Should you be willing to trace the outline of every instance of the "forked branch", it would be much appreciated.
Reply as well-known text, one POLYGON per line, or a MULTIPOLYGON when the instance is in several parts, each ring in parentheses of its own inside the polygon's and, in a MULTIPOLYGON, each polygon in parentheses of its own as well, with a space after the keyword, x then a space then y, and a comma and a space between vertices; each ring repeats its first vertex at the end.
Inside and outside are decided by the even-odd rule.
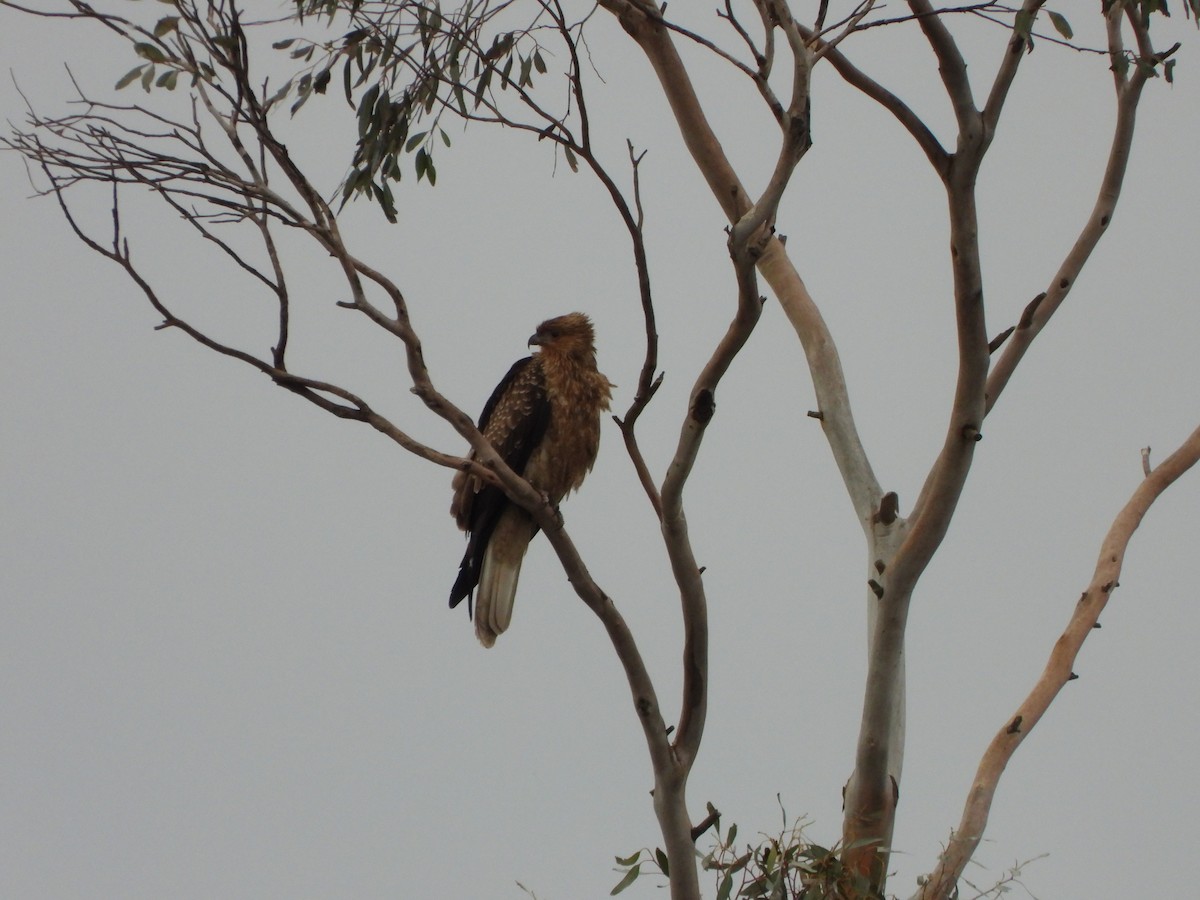
MULTIPOLYGON (((860 522, 867 531, 882 492, 864 450, 853 419, 844 374, 832 335, 782 243, 774 236, 767 241, 756 264, 784 311, 802 343, 813 379, 822 426, 860 522)), ((643 50, 658 79, 689 153, 730 224, 738 222, 751 207, 751 200, 710 125, 657 5, 646 0, 599 0, 602 7, 612 13, 643 50)))

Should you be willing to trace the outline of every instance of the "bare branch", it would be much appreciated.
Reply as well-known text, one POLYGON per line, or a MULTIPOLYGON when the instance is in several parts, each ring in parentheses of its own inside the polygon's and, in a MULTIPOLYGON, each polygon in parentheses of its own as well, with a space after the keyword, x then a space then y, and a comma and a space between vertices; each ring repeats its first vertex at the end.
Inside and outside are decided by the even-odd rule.
POLYGON ((1124 58, 1119 30, 1119 9, 1107 17, 1117 88, 1116 117, 1109 154, 1093 208, 1079 235, 1037 304, 1023 316, 1016 330, 997 359, 987 381, 987 413, 993 408, 1031 344, 1069 294, 1085 264, 1110 224, 1118 202, 1130 158, 1138 105, 1144 87, 1153 70, 1171 51, 1161 54, 1152 53, 1150 57, 1133 66, 1127 77, 1118 63, 1124 58))
POLYGON ((658 519, 662 520, 662 504, 658 489, 646 463, 636 437, 636 425, 640 416, 654 396, 662 382, 662 373, 657 374, 658 338, 643 232, 644 216, 641 199, 639 167, 645 153, 635 154, 632 142, 627 142, 632 172, 636 215, 630 220, 624 198, 596 163, 597 173, 605 183, 629 229, 634 247, 634 253, 644 320, 646 349, 635 395, 628 410, 623 418, 614 418, 620 429, 629 455, 642 486, 658 519))
POLYGON ((916 16, 920 27, 938 60, 940 75, 955 112, 961 138, 975 131, 978 114, 971 91, 966 64, 957 45, 941 17, 936 14, 928 0, 908 0, 908 5, 916 16))
POLYGON ((876 0, 863 0, 855 11, 843 21, 827 28, 822 27, 825 11, 823 6, 818 17, 815 37, 819 39, 821 44, 814 55, 814 62, 836 49, 841 42, 857 31, 868 14, 874 9, 876 0), (826 35, 835 30, 841 30, 833 39, 828 39, 826 35))
POLYGON ((1045 669, 1031 692, 996 734, 980 762, 959 824, 933 873, 926 879, 912 900, 944 900, 954 895, 954 888, 984 832, 996 789, 1009 760, 1040 720, 1066 683, 1074 679, 1073 666, 1083 643, 1092 632, 1118 583, 1128 543, 1152 504, 1173 483, 1200 460, 1200 427, 1172 454, 1144 478, 1112 524, 1101 546, 1094 574, 1076 604, 1066 628, 1054 646, 1045 669))
MULTIPOLYGON (((1015 77, 1021 61, 1025 55, 1029 45, 1029 38, 1018 29, 1014 29, 1004 57, 999 67, 982 114, 983 121, 988 140, 990 140, 996 128, 1009 89, 1015 77)), ((1032 22, 1038 11, 1044 4, 1046 0, 1025 0, 1018 15, 1018 20, 1027 20, 1032 22)))
POLYGON ((949 160, 949 155, 928 127, 903 100, 858 68, 838 48, 825 46, 814 32, 801 27, 801 32, 809 44, 815 47, 818 53, 829 61, 846 82, 874 100, 894 116, 901 125, 915 140, 937 172, 943 179, 949 160))
MULTIPOLYGON (((958 342, 958 367, 954 398, 942 448, 930 471, 902 532, 880 537, 900 541, 887 565, 886 583, 875 602, 869 601, 871 633, 863 711, 853 773, 846 790, 843 838, 847 866, 880 887, 886 876, 886 848, 890 845, 895 813, 894 789, 903 754, 904 710, 904 646, 910 603, 916 583, 945 538, 968 476, 986 412, 986 387, 992 346, 986 328, 975 193, 976 177, 992 136, 974 105, 963 59, 948 29, 925 0, 910 0, 909 4, 939 61, 939 70, 959 124, 955 151, 939 169, 948 195, 951 263, 958 342)), ((993 115, 998 116, 1007 87, 1017 69, 1013 51, 1023 45, 1013 42, 999 71, 993 93, 993 115)))
MULTIPOLYGON (((769 284, 801 340, 813 378, 822 425, 860 521, 865 529, 882 493, 864 451, 853 420, 840 360, 828 328, 781 243, 774 237, 767 242, 757 263, 759 272, 769 284)), ((662 86, 685 143, 703 177, 731 224, 739 220, 752 204, 712 130, 656 6, 643 0, 601 0, 601 6, 612 13, 644 51, 662 86)))

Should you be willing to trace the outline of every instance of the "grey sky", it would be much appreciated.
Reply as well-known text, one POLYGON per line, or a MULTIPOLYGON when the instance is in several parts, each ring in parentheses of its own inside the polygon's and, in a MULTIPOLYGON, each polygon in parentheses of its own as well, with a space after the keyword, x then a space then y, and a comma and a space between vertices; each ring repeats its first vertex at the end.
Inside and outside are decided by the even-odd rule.
MULTIPOLYGON (((51 201, 33 202, 19 159, 0 156, 4 444, 0 528, 0 895, 8 897, 523 897, 518 880, 544 900, 607 896, 613 857, 657 842, 647 757, 620 669, 599 625, 572 593, 543 541, 526 560, 513 625, 492 652, 479 649, 464 613, 444 608, 463 543, 448 514, 450 474, 406 455, 368 428, 338 420, 168 330, 120 272, 75 241, 51 201)), ((910 627, 908 741, 891 890, 907 896, 956 822, 980 753, 1036 678, 1092 569, 1101 537, 1141 476, 1140 447, 1160 459, 1198 424, 1200 40, 1179 15, 1158 42, 1184 41, 1174 85, 1149 84, 1122 203, 1099 252, 991 415, 953 531, 922 582, 910 627)), ((747 836, 779 826, 776 792, 821 843, 835 841, 858 721, 864 659, 861 536, 817 423, 803 355, 781 312, 770 302, 749 347, 730 372, 686 500, 691 533, 706 574, 713 632, 710 719, 689 792, 697 819, 710 800, 747 836)), ((1190 554, 1200 501, 1200 477, 1193 471, 1157 504, 1133 541, 1120 588, 1081 657, 1072 683, 1008 768, 971 881, 990 886, 1013 861, 1050 853, 1023 877, 1039 899, 1173 896, 1194 879, 1197 634, 1200 616, 1190 554)), ((601 369, 617 384, 616 411, 628 407, 640 360, 640 321, 625 235, 597 185, 522 136, 473 128, 438 156, 438 188, 406 180, 396 227, 362 203, 346 216, 352 243, 405 288, 438 387, 474 414, 541 318, 579 308, 596 319, 601 369)), ((860 428, 877 473, 907 510, 941 441, 953 382, 954 349, 943 195, 923 157, 889 118, 823 72, 813 92, 815 146, 799 170, 779 226, 840 347, 860 428)), ((666 380, 640 432, 654 472, 669 458, 690 383, 735 302, 719 212, 687 157, 643 59, 603 15, 593 31, 596 130, 613 171, 625 174, 624 139, 648 151, 642 172, 666 380)), ((1046 284, 1092 205, 1113 111, 1105 60, 1040 44, 1024 66, 980 187, 990 331, 1000 332, 1046 284)), ((631 623, 671 719, 678 695, 679 611, 654 523, 611 425, 592 477, 562 510, 591 570, 631 623)), ((399 345, 345 309, 326 260, 300 246, 295 369, 348 386, 437 448, 457 453, 463 444, 409 395, 399 345)), ((149 204, 128 210, 134 254, 181 309, 236 344, 267 348, 270 302, 149 204)), ((111 85, 133 63, 97 32, 0 12, 0 57, 43 112, 68 96, 65 58, 83 84, 111 85)), ((769 173, 774 126, 725 70, 707 67, 697 79, 732 158, 753 191, 769 173)), ((943 135, 947 114, 932 60, 910 29, 849 42, 864 67, 895 84, 943 135)), ((335 96, 307 108, 292 130, 292 148, 330 189, 342 173, 350 136, 335 96)), ((985 79, 1005 40, 1001 30, 965 27, 974 75, 985 79)), ((4 117, 19 120, 22 102, 9 79, 0 88, 4 117)), ((97 196, 89 220, 102 228, 108 210, 97 196)), ((628 896, 660 897, 649 881, 628 896)))

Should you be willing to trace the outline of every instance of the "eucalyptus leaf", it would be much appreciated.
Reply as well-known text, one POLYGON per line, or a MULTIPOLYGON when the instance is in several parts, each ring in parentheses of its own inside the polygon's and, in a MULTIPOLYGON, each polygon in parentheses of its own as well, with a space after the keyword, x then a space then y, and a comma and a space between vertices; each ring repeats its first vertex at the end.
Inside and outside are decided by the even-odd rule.
POLYGON ((153 44, 144 42, 138 42, 134 44, 134 50, 137 55, 154 63, 163 63, 167 61, 167 57, 160 48, 153 44))
POLYGON ((121 90, 137 79, 143 72, 144 65, 138 65, 132 69, 119 79, 115 86, 115 90, 121 90))
POLYGON ((610 896, 614 896, 622 892, 638 878, 640 873, 640 863, 627 870, 625 875, 621 880, 610 892, 610 896))
POLYGON ((1064 39, 1069 40, 1073 38, 1074 34, 1072 29, 1067 19, 1060 13, 1052 11, 1047 11, 1052 24, 1056 30, 1064 39))

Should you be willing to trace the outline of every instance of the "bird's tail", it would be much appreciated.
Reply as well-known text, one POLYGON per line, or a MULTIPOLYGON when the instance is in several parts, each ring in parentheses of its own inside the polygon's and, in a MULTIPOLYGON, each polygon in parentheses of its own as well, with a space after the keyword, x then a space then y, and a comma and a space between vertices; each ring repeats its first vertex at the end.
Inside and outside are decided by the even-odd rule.
POLYGON ((476 635, 485 648, 493 646, 497 637, 509 627, 523 558, 530 542, 536 533, 536 526, 523 511, 513 508, 500 519, 484 554, 475 601, 474 619, 476 635))

